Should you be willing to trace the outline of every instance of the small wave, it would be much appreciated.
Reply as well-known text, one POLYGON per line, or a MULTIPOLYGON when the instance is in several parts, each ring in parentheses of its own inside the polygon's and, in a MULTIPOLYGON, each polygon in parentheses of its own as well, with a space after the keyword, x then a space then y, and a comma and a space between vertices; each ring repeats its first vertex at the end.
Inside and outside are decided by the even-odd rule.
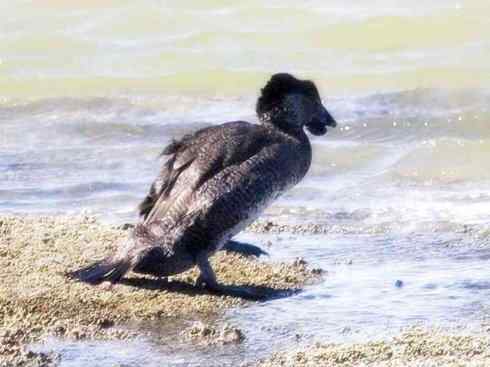
POLYGON ((395 176, 400 179, 419 182, 425 184, 444 184, 463 183, 470 182, 475 183, 479 181, 487 182, 490 181, 490 169, 485 169, 480 162, 486 162, 490 160, 490 140, 486 139, 480 139, 476 141, 457 138, 441 138, 439 139, 432 139, 420 142, 416 146, 393 166, 389 174, 395 176))

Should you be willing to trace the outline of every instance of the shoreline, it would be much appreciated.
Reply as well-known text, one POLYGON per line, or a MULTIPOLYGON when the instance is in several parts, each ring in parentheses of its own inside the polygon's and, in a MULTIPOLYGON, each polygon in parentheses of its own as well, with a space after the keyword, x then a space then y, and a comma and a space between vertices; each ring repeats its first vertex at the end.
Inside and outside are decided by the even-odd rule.
MULTIPOLYGON (((105 286, 92 286, 67 279, 64 275, 66 271, 71 270, 107 255, 118 241, 127 236, 126 230, 100 223, 94 216, 66 216, 6 215, 0 217, 0 283, 0 356, 0 366, 21 365, 56 364, 56 356, 28 351, 26 346, 47 336, 53 336, 78 340, 89 339, 128 339, 139 334, 138 324, 148 321, 173 322, 180 319, 211 319, 232 307, 245 306, 251 302, 227 296, 214 295, 193 286, 198 273, 196 269, 171 277, 167 280, 130 274, 123 283, 114 285, 109 289, 105 286), (128 330, 124 326, 131 322, 137 326, 128 330)), ((219 281, 225 284, 242 285, 258 288, 265 291, 264 295, 275 297, 299 290, 304 285, 318 278, 318 272, 309 269, 303 261, 273 264, 229 253, 219 252, 210 259, 219 281)), ((220 332, 213 332, 217 338, 223 338, 220 332)))
MULTIPOLYGON (((126 237, 131 225, 102 224, 95 216, 47 216, 30 214, 0 216, 0 315, 0 366, 57 366, 60 356, 50 352, 33 352, 27 346, 51 337, 67 340, 128 340, 143 337, 156 343, 175 343, 182 349, 200 346, 204 348, 227 344, 239 344, 248 337, 240 329, 218 319, 228 308, 248 306, 252 302, 227 296, 213 295, 194 287, 197 269, 163 280, 130 273, 123 283, 111 287, 86 285, 66 278, 63 273, 105 256, 119 240, 126 237), (158 330, 166 330, 164 335, 158 330)), ((409 328, 392 338, 352 344, 324 342, 300 347, 292 345, 282 352, 271 350, 271 356, 252 364, 258 367, 313 366, 458 366, 465 365, 490 366, 490 335, 484 324, 481 332, 437 329, 430 326, 426 328, 409 328)), ((292 292, 319 279, 321 271, 311 268, 301 259, 286 263, 271 263, 220 251, 211 261, 221 283, 267 288, 271 296, 284 296, 284 292, 292 292)), ((265 221, 255 223, 245 230, 251 233, 287 233, 309 235, 312 228, 323 228, 321 224, 291 225, 265 221)))

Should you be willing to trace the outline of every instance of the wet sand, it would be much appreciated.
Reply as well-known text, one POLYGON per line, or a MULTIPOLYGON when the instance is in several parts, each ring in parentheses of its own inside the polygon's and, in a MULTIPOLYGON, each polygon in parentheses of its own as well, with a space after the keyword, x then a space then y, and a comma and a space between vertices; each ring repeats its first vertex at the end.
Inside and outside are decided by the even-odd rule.
MULTIPOLYGON (((172 322, 180 318, 212 318, 227 308, 248 304, 244 299, 214 295, 193 286, 197 276, 196 269, 164 280, 129 273, 123 283, 110 287, 103 285, 95 287, 67 279, 64 273, 108 255, 116 243, 128 235, 127 230, 106 225, 89 216, 71 217, 15 216, 1 216, 0 221, 0 344, 0 366, 56 364, 56 356, 26 351, 26 345, 39 340, 48 335, 78 339, 95 338, 129 338, 138 333, 138 327, 129 329, 124 325, 155 320, 172 322)), ((220 282, 231 285, 247 286, 261 292, 268 297, 278 297, 295 291, 318 275, 318 271, 310 270, 302 260, 289 264, 271 264, 234 254, 221 252, 213 257, 212 263, 220 282)), ((214 333, 221 339, 228 333, 231 340, 242 338, 239 331, 214 333)))
MULTIPOLYGON (((128 235, 127 226, 115 227, 98 222, 96 218, 88 216, 67 217, 17 216, 1 216, 0 221, 0 359, 0 366, 56 366, 58 358, 55 354, 30 352, 26 346, 49 335, 77 340, 90 339, 126 339, 148 334, 147 325, 174 325, 185 318, 184 328, 180 333, 183 342, 192 345, 207 345, 240 343, 248 337, 232 325, 221 325, 215 320, 227 308, 247 305, 248 301, 231 297, 213 295, 194 286, 197 270, 163 280, 130 273, 123 283, 110 287, 106 285, 94 287, 66 279, 64 273, 107 255, 116 243, 128 235), (189 328, 189 320, 197 320, 189 328)), ((392 339, 356 344, 319 344, 272 354, 270 358, 259 363, 258 367, 298 366, 490 366, 490 336, 485 333, 465 335, 442 330, 428 329, 409 329, 392 339)), ((271 297, 282 296, 317 278, 319 271, 308 267, 304 261, 298 260, 290 264, 272 264, 225 252, 215 255, 212 262, 220 281, 226 284, 250 286, 271 297)), ((291 227, 269 222, 260 222, 247 229, 252 232, 269 233, 286 232, 312 234, 322 232, 321 227, 313 225, 291 227)))
POLYGON ((464 366, 490 366, 490 335, 471 335, 432 329, 412 328, 387 341, 375 341, 362 344, 318 344, 301 350, 287 351, 283 353, 276 353, 269 359, 258 364, 258 367, 276 367, 295 366, 299 367, 314 366, 372 366, 385 367, 404 366, 408 367, 423 366, 445 366, 449 367, 464 366))

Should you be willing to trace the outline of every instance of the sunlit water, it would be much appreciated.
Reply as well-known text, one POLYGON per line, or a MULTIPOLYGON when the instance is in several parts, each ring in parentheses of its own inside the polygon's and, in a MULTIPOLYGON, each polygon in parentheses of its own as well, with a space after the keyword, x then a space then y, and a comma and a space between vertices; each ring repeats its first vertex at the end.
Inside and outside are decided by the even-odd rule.
POLYGON ((258 90, 272 72, 289 71, 315 80, 339 126, 324 137, 313 138, 314 162, 307 178, 268 209, 264 216, 282 223, 321 223, 332 229, 324 235, 270 235, 240 234, 241 239, 267 247, 272 259, 290 261, 298 256, 327 271, 323 282, 308 287, 298 295, 229 311, 223 318, 243 329, 248 339, 241 345, 213 349, 176 347, 170 342, 155 343, 145 338, 130 342, 70 342, 51 340, 39 348, 61 352, 63 366, 100 365, 230 365, 267 356, 272 351, 318 340, 334 342, 367 340, 391 335, 410 325, 476 326, 487 317, 490 292, 488 212, 490 205, 490 42, 487 35, 490 24, 488 1, 430 1, 410 7, 400 1, 283 1, 234 3, 210 1, 169 3, 164 1, 120 2, 116 5, 108 1, 63 2, 52 0, 40 2, 0 2, 0 90, 0 210, 4 213, 77 213, 84 210, 100 215, 102 220, 118 223, 137 220, 135 209, 161 164, 157 156, 167 141, 203 126, 241 119, 255 122, 254 105, 258 90))

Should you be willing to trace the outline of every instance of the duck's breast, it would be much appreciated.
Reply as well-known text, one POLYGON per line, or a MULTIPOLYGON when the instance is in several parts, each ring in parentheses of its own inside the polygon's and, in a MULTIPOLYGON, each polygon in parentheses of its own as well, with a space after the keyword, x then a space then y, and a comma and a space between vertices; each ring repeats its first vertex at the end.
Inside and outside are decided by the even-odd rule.
POLYGON ((305 151, 294 144, 283 143, 272 145, 264 149, 258 154, 237 165, 231 165, 209 180, 195 193, 193 206, 196 214, 195 228, 201 233, 205 235, 206 239, 217 248, 249 225, 258 218, 269 205, 283 193, 301 180, 308 169, 311 159, 305 151))

